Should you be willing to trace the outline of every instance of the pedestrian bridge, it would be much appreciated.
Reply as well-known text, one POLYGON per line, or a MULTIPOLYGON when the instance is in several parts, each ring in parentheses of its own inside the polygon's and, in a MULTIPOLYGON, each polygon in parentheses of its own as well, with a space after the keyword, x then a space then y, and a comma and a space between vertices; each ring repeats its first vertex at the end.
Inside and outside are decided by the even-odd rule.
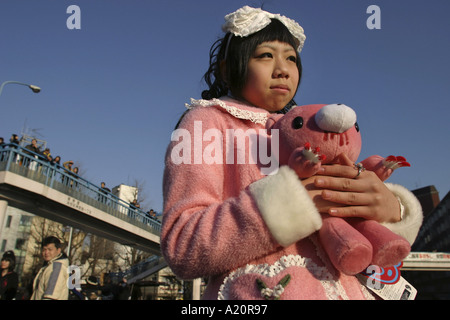
POLYGON ((50 162, 37 154, 16 144, 7 144, 0 147, 0 203, 0 222, 2 222, 6 209, 6 205, 11 206, 96 235, 160 256, 160 236, 161 226, 160 221, 135 208, 125 201, 117 197, 111 193, 107 193, 99 187, 57 164, 50 162))

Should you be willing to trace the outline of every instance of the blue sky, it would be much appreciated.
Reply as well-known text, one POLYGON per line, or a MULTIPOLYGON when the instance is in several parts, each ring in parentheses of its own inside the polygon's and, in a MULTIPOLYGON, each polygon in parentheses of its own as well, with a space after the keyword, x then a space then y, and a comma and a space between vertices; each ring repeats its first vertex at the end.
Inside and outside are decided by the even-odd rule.
MULTIPOLYGON (((12 133, 20 134, 23 129, 38 129, 38 138, 46 140, 53 155, 60 155, 64 161, 73 160, 82 168, 83 176, 95 183, 105 182, 111 188, 121 183, 132 184, 137 180, 144 184, 145 207, 162 211, 162 180, 164 154, 174 126, 190 98, 198 98, 205 85, 200 81, 207 68, 210 45, 220 36, 224 15, 244 5, 260 6, 260 1, 171 0, 167 1, 139 0, 39 0, 1 0, 0 5, 0 82, 12 80, 35 84, 42 88, 42 92, 36 95, 23 86, 7 85, 0 97, 0 135, 7 141, 12 133), (81 10, 81 30, 69 30, 65 22, 71 15, 65 12, 70 5, 78 5, 81 10)), ((302 83, 295 99, 299 105, 318 103, 344 103, 356 110, 363 137, 363 148, 360 159, 375 154, 405 156, 413 166, 397 170, 389 181, 402 184, 410 190, 434 184, 443 198, 450 188, 450 171, 445 164, 449 160, 450 46, 450 0, 370 0, 271 0, 264 3, 265 10, 285 15, 297 21, 304 27, 307 39, 301 55, 304 69, 302 83), (365 24, 370 15, 365 11, 373 3, 381 9, 381 29, 369 30, 365 24)))

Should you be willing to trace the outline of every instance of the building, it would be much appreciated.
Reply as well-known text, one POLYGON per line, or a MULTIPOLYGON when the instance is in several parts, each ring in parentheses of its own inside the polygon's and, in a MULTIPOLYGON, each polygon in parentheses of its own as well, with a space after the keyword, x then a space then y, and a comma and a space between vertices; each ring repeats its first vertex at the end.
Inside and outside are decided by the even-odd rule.
POLYGON ((424 214, 424 220, 420 231, 413 246, 413 251, 443 252, 450 252, 450 191, 428 214, 424 214))
MULTIPOLYGON (((423 223, 415 242, 412 247, 412 252, 439 252, 450 253, 450 191, 440 202, 438 193, 434 186, 427 187, 415 190, 413 192, 422 204, 424 215, 423 223)), ((418 291, 416 299, 421 300, 429 299, 438 300, 445 300, 450 299, 450 271, 402 271, 403 277, 409 281, 418 291)))
POLYGON ((420 202, 422 207, 423 213, 425 217, 433 211, 438 205, 440 201, 439 197, 439 193, 436 189, 435 186, 429 186, 418 189, 412 191, 413 193, 420 202))
POLYGON ((113 188, 112 191, 113 194, 120 199, 125 201, 129 203, 131 203, 138 198, 138 189, 135 187, 130 186, 122 184, 120 184, 120 185, 113 188))
POLYGON ((1 243, 0 248, 0 253, 10 250, 14 251, 16 258, 16 268, 21 270, 25 264, 25 261, 29 252, 28 245, 28 240, 30 237, 33 220, 34 216, 31 214, 15 208, 8 207, 3 228, 0 232, 0 239, 1 243))

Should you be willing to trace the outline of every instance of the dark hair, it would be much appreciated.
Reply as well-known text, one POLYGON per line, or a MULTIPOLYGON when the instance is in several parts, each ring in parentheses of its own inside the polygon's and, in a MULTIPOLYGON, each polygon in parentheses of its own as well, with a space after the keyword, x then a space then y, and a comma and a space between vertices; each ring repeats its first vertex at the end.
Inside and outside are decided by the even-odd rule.
POLYGON ((51 236, 44 238, 42 242, 42 247, 44 247, 52 243, 54 244, 57 249, 62 248, 62 244, 60 240, 57 237, 51 236))
POLYGON ((9 250, 4 253, 1 260, 9 261, 8 271, 10 272, 14 270, 15 268, 15 255, 13 251, 11 250, 9 250))
MULTIPOLYGON (((232 33, 227 33, 223 38, 216 41, 210 49, 210 66, 203 78, 210 89, 202 91, 202 98, 207 99, 218 98, 225 95, 230 91, 234 97, 240 98, 242 89, 244 88, 247 77, 247 68, 249 60, 251 56, 259 44, 270 41, 278 41, 288 43, 296 50, 299 43, 284 25, 283 23, 276 19, 272 19, 272 22, 265 28, 247 37, 232 36, 230 42, 229 39, 232 33), (226 71, 223 75, 220 65, 225 59, 226 63, 226 71), (228 49, 226 49, 229 40, 228 49)), ((300 57, 297 51, 297 67, 299 71, 299 84, 302 74, 302 67, 300 57)))

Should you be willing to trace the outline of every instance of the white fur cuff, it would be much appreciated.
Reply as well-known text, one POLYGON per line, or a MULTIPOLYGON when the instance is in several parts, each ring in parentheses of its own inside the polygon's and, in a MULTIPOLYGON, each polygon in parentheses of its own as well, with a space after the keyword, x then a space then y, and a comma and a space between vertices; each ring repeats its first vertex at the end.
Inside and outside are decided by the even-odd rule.
POLYGON ((384 227, 385 226, 395 233, 402 236, 410 242, 410 244, 413 244, 421 226, 423 219, 423 214, 421 204, 412 192, 400 185, 389 183, 384 183, 389 189, 399 200, 404 207, 404 211, 402 219, 400 222, 392 223, 383 223, 384 227))
POLYGON ((266 223, 275 240, 282 246, 287 246, 310 235, 321 228, 322 224, 322 219, 314 203, 294 171, 286 166, 281 166, 276 175, 270 175, 251 184, 249 188, 266 223))

